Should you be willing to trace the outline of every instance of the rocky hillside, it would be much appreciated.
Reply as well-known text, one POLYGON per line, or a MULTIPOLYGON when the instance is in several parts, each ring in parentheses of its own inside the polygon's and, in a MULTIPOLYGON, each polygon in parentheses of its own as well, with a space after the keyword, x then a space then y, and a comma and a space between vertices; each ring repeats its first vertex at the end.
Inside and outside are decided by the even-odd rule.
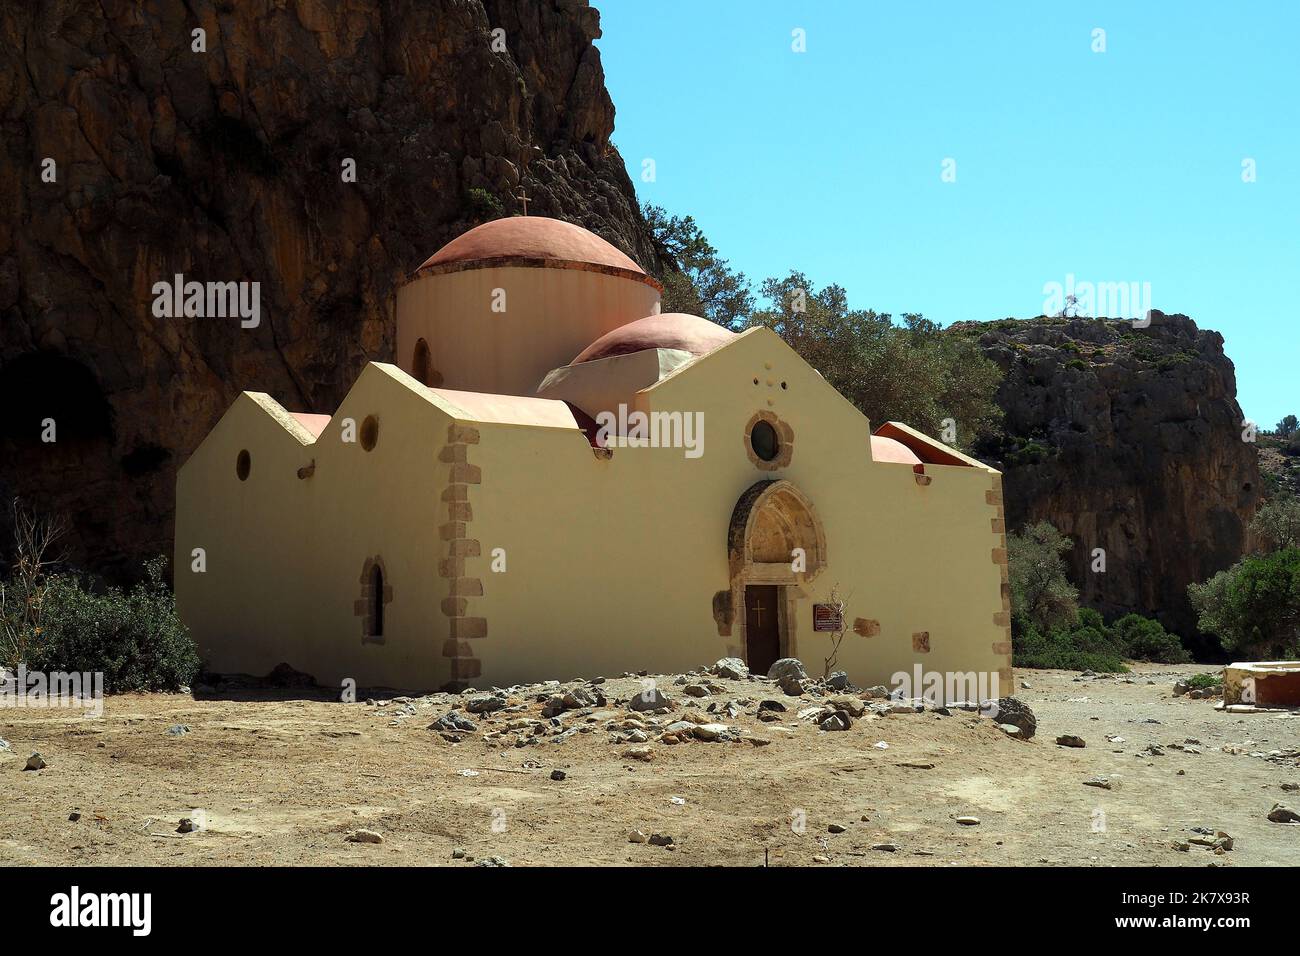
POLYGON ((1129 322, 1094 319, 1042 319, 958 324, 953 331, 976 338, 984 353, 1006 373, 997 399, 1005 414, 1005 435, 980 450, 981 457, 1003 470, 1009 526, 1046 519, 1075 539, 1071 573, 1085 603, 1109 615, 1136 611, 1154 616, 1195 644, 1195 620, 1184 589, 1237 561, 1247 543, 1246 527, 1263 491, 1255 446, 1243 440, 1243 414, 1236 400, 1235 372, 1218 333, 1200 329, 1187 316, 1155 314, 1150 328, 1136 328, 1129 322), (1093 572, 1094 550, 1105 550, 1105 573, 1093 572))
POLYGON ((610 142, 614 113, 596 48, 600 15, 582 0, 375 0, 143 4, 66 0, 58 3, 5 4, 0 11, 0 296, 0 492, 72 518, 71 559, 113 576, 132 575, 145 555, 170 552, 175 471, 242 388, 264 390, 293 410, 332 411, 367 360, 391 358, 393 286, 443 243, 485 218, 518 211, 514 193, 524 184, 531 213, 566 218, 596 231, 652 270, 658 265, 621 159, 610 142), (261 325, 244 330, 236 319, 155 318, 152 285, 180 273, 188 280, 260 282, 261 325), (57 420, 56 443, 40 442, 41 421, 57 420), (355 182, 343 181, 347 159, 355 160, 355 182))

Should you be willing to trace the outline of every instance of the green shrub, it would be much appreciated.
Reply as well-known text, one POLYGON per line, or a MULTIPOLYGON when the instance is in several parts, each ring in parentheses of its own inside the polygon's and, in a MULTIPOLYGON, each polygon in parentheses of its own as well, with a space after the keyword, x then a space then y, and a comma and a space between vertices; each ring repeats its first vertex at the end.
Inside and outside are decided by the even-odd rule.
POLYGON ((1179 636, 1168 633, 1158 621, 1135 614, 1128 614, 1115 622, 1112 626, 1116 641, 1124 656, 1129 659, 1166 663, 1185 663, 1191 661, 1191 656, 1182 645, 1179 636))
POLYGON ((34 645, 28 667, 38 671, 103 672, 105 691, 117 693, 138 690, 175 690, 192 682, 201 666, 194 644, 176 616, 174 598, 162 578, 166 561, 160 556, 146 564, 146 580, 126 591, 113 587, 91 592, 76 575, 66 574, 52 578, 46 592, 42 638, 34 645))
POLYGON ((466 191, 466 201, 472 218, 485 221, 500 218, 504 215, 504 205, 496 195, 480 187, 474 187, 466 191))
POLYGON ((1248 557, 1203 583, 1188 586, 1188 596, 1198 615, 1198 627, 1206 633, 1216 635, 1225 649, 1250 659, 1289 659, 1300 653, 1300 548, 1292 547, 1261 556, 1248 557))
POLYGON ((1073 627, 1078 619, 1077 591, 1068 580, 1064 558, 1072 546, 1071 541, 1048 522, 1043 521, 1007 536, 1009 587, 1012 608, 1043 634, 1058 626, 1073 627))
POLYGON ((1083 609, 1079 615, 1080 622, 1086 621, 1085 625, 1072 627, 1060 626, 1045 633, 1040 632, 1025 615, 1013 615, 1013 663, 1015 667, 1073 670, 1091 670, 1095 672, 1122 673, 1127 671, 1113 637, 1103 623, 1099 628, 1101 616, 1093 609, 1083 609))
POLYGON ((1223 677, 1221 673, 1203 673, 1192 676, 1184 682, 1190 689, 1204 690, 1212 687, 1216 687, 1223 683, 1223 677))

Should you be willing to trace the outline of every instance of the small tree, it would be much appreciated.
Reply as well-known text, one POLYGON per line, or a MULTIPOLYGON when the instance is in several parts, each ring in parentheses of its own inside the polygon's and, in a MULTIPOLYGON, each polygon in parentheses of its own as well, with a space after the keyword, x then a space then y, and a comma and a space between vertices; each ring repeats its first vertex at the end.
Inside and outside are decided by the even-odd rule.
POLYGON ((1295 414, 1288 414, 1282 418, 1277 425, 1275 430, 1279 436, 1285 439, 1290 437, 1295 434, 1300 427, 1300 422, 1295 414))
POLYGON ((1290 497, 1272 498, 1260 508, 1251 522, 1250 531, 1268 542, 1273 550, 1282 550, 1287 548, 1300 547, 1300 499, 1290 497))
POLYGON ((722 259, 692 217, 669 216, 663 208, 648 203, 642 205, 642 213, 661 256, 672 263, 660 277, 664 286, 661 308, 663 312, 682 312, 701 316, 728 328, 739 325, 754 305, 749 282, 744 274, 731 269, 727 261, 722 259))
POLYGON ((833 668, 837 662, 839 651, 847 632, 847 599, 841 599, 839 593, 839 585, 835 584, 830 591, 829 602, 835 609, 839 620, 839 628, 832 634, 831 651, 829 656, 824 659, 824 668, 823 679, 829 678, 833 668))
POLYGON ((1078 615, 1078 591, 1067 579, 1063 557, 1072 547, 1070 540, 1047 521, 1028 526, 1022 533, 1007 535, 1010 591, 1013 609, 1031 622, 1037 630, 1045 634, 1055 627, 1073 625, 1078 615))
POLYGON ((1293 657, 1300 652, 1300 548, 1290 548, 1262 556, 1247 558, 1203 583, 1189 585, 1188 597, 1198 614, 1198 627, 1203 631, 1217 636, 1225 649, 1246 656, 1263 659, 1293 657))
POLYGON ((12 668, 31 660, 43 631, 47 592, 54 567, 61 562, 63 556, 54 550, 58 542, 67 532, 67 523, 62 517, 44 518, 24 508, 16 497, 11 503, 14 540, 14 553, 9 576, 0 580, 0 663, 12 668))

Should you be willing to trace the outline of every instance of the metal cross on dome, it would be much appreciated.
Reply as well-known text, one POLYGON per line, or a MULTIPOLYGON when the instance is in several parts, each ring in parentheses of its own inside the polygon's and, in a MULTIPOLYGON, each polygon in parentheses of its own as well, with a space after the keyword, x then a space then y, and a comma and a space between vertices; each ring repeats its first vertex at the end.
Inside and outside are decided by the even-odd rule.
POLYGON ((524 217, 528 215, 527 208, 528 202, 530 201, 526 194, 524 187, 523 188, 522 183, 516 196, 522 205, 524 217))

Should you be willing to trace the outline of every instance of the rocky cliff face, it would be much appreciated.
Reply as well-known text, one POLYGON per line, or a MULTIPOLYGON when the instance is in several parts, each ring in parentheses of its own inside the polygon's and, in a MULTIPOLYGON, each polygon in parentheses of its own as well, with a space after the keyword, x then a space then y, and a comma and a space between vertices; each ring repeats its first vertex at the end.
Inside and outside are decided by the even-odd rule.
POLYGON ((266 391, 291 409, 330 413, 368 360, 391 359, 393 287, 440 245, 486 218, 517 212, 520 183, 530 198, 528 212, 576 221, 619 246, 650 271, 659 266, 622 161, 609 140, 615 118, 596 48, 600 16, 582 0, 350 0, 238 0, 145 4, 123 0, 64 0, 37 4, 5 4, 0 14, 0 351, 0 492, 72 518, 71 559, 116 577, 137 573, 141 557, 170 551, 175 471, 242 389, 266 391), (260 282, 260 326, 242 329, 237 318, 156 318, 153 285, 177 274, 200 282, 260 282), (55 443, 41 442, 44 420, 56 420, 55 443), (346 160, 355 160, 355 182, 345 181, 346 160))
POLYGON ((1196 644, 1195 617, 1184 595, 1187 584, 1204 579, 1237 561, 1247 544, 1246 527, 1263 490, 1255 446, 1243 440, 1243 415, 1236 399, 1235 373, 1218 333, 1200 329, 1186 316, 1155 313, 1150 328, 1137 328, 1128 322, 1093 319, 1046 319, 958 324, 953 331, 976 338, 982 349, 1006 374, 997 398, 1006 415, 1004 437, 980 449, 981 457, 1003 470, 1008 522, 1012 530, 1045 519, 1074 539, 1071 574, 1085 603, 1111 615, 1135 611, 1154 616, 1196 644), (1105 549, 1105 573, 1092 571, 1094 549, 1105 549))

